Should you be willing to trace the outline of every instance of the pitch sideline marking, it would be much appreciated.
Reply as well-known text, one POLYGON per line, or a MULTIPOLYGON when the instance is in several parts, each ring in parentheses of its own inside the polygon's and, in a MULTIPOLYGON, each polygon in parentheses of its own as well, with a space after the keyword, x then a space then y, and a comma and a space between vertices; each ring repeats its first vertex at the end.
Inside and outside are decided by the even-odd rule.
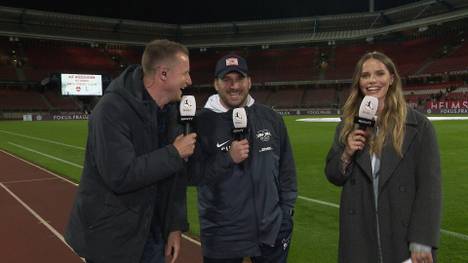
POLYGON ((316 203, 321 204, 327 206, 338 208, 339 208, 339 205, 332 203, 316 199, 300 196, 298 196, 298 198, 303 200, 316 203))
POLYGON ((50 143, 54 144, 68 147, 81 150, 85 150, 85 148, 83 147, 67 144, 60 142, 52 140, 42 138, 38 137, 31 136, 13 132, 2 130, 0 128, 0 132, 15 136, 31 139, 44 142, 50 143))
MULTIPOLYGON (((6 191, 15 199, 31 214, 42 224, 51 232, 61 241, 72 251, 74 250, 68 245, 64 239, 64 237, 53 227, 48 223, 37 213, 30 207, 20 198, 16 195, 7 187, 2 183, 0 183, 0 187, 1 187, 6 191)), ((81 258, 82 262, 83 261, 85 259, 81 258)))
MULTIPOLYGON (((326 118, 303 118, 297 119, 294 121, 305 122, 340 122, 342 118, 338 117, 328 117, 326 118)), ((468 120, 468 117, 462 117, 464 116, 456 117, 442 117, 444 116, 439 117, 433 116, 435 117, 430 116, 432 117, 426 117, 431 121, 443 121, 462 120, 468 120)))
MULTIPOLYGON (((28 164, 41 170, 59 178, 60 179, 72 184, 77 187, 79 185, 75 183, 54 173, 43 168, 31 162, 0 149, 0 151, 10 156, 28 164)), ((75 167, 79 167, 83 168, 83 166, 63 160, 57 157, 46 154, 17 144, 14 144, 10 142, 8 142, 8 143, 33 152, 50 158, 59 161, 75 166, 75 167)), ((182 237, 191 242, 199 246, 201 246, 200 242, 182 233, 182 237)))
MULTIPOLYGON (((303 200, 320 204, 336 208, 339 208, 339 205, 337 204, 332 203, 315 199, 310 198, 301 196, 298 196, 298 198, 303 200)), ((449 235, 468 241, 468 235, 446 230, 441 228, 440 231, 445 234, 449 235)), ((72 163, 65 160, 63 160, 57 157, 42 153, 38 151, 31 149, 30 148, 31 151, 45 156, 59 161, 63 161, 66 163, 72 163)), ((196 241, 191 238, 185 236, 183 237, 192 242, 196 241)), ((24 149, 29 149, 29 148, 22 146, 18 145, 24 149)), ((80 165, 73 163, 72 164, 76 166, 80 166, 80 165)), ((55 174, 53 174, 60 178, 62 178, 61 177, 55 174)), ((197 240, 196 244, 200 244, 197 240)), ((9 142, 7 143, 14 144, 10 142, 9 142)), ((46 171, 48 170, 42 169, 46 171)), ((14 157, 16 156, 11 155, 14 157)))
MULTIPOLYGON (((301 196, 298 196, 298 198, 303 200, 320 204, 331 207, 337 208, 341 207, 337 204, 336 204, 319 200, 301 196)), ((466 241, 468 241, 468 235, 451 231, 446 230, 441 228, 440 231, 441 232, 448 235, 462 239, 466 241)))
POLYGON ((59 161, 81 169, 83 168, 83 166, 66 160, 38 151, 21 145, 12 142, 8 142, 8 144, 15 146, 24 150, 25 150, 41 155, 51 159, 59 161))

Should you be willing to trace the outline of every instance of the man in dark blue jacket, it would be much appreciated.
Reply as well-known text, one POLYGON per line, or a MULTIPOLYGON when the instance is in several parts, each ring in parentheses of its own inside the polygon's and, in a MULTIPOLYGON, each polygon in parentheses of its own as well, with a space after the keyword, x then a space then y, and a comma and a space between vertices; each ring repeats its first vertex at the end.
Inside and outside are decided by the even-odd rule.
POLYGON ((204 263, 241 263, 244 257, 249 257, 255 262, 286 263, 293 226, 292 218, 297 192, 295 166, 286 128, 281 116, 269 108, 256 103, 249 93, 251 82, 246 61, 242 57, 235 55, 227 55, 219 60, 216 66, 214 85, 218 94, 211 96, 198 116, 197 131, 198 139, 195 153, 191 159, 191 182, 198 186, 198 196, 204 263), (248 127, 245 139, 239 140, 232 139, 233 108, 244 107, 248 117, 248 127))
POLYGON ((180 247, 181 231, 186 231, 188 227, 186 216, 186 176, 184 172, 184 160, 194 152, 196 134, 181 135, 181 128, 177 123, 177 106, 173 102, 180 100, 181 90, 190 84, 188 49, 180 44, 166 40, 155 40, 147 45, 143 55, 141 66, 131 66, 110 84, 105 94, 96 106, 89 120, 89 129, 83 173, 65 235, 66 240, 74 250, 88 262, 97 263, 157 263, 164 262, 164 254, 172 256, 172 263, 178 257, 180 247))

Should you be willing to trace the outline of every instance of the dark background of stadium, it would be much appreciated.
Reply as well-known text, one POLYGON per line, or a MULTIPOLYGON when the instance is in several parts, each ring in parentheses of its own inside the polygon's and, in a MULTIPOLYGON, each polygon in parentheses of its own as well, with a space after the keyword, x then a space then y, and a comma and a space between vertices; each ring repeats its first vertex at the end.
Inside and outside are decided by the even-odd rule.
MULTIPOLYGON (((0 5, 14 7, 92 16, 116 18, 176 24, 188 24, 256 20, 301 17, 320 15, 338 14, 369 11, 369 0, 328 0, 324 1, 304 0, 247 0, 227 1, 219 0, 199 1, 193 0, 179 1, 175 0, 135 1, 128 0, 124 1, 47 1, 25 0, 12 0, 8 1, 0 1, 0 5)), ((375 10, 382 10, 418 1, 412 0, 375 0, 375 10)))

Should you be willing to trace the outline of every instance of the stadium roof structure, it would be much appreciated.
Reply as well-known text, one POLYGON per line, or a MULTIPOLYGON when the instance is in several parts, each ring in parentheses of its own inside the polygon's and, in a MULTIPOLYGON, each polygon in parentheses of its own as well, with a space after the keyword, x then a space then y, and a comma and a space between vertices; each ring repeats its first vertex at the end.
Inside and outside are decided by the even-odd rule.
POLYGON ((348 1, 338 0, 316 1, 292 0, 285 1, 281 0, 237 0, 233 2, 221 2, 217 0, 205 0, 201 1, 185 0, 172 1, 148 0, 139 1, 127 0, 101 0, 90 3, 86 1, 22 0, 0 0, 0 5, 21 8, 99 17, 105 17, 129 20, 175 24, 179 25, 190 24, 259 20, 264 20, 284 18, 306 17, 324 15, 365 12, 371 10, 382 10, 418 1, 416 0, 358 0, 348 1))
POLYGON ((284 45, 320 42, 359 40, 377 38, 404 31, 422 31, 449 23, 468 24, 468 0, 424 0, 378 11, 310 16, 306 17, 193 24, 173 24, 79 15, 74 15, 63 13, 6 7, 0 7, 0 35, 19 38, 33 38, 95 43, 118 44, 141 46, 150 40, 156 38, 166 38, 179 41, 192 48, 284 45))

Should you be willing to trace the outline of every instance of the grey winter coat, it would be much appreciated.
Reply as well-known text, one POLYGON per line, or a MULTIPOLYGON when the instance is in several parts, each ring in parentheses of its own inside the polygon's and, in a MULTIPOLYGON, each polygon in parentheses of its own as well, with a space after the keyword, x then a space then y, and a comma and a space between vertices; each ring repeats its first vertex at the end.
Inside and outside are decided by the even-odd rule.
POLYGON ((391 142, 386 143, 382 152, 379 178, 377 210, 374 201, 374 196, 370 155, 367 147, 363 150, 356 153, 352 163, 344 175, 340 171, 341 164, 340 158, 345 147, 339 140, 339 134, 343 124, 338 125, 335 136, 334 143, 327 156, 325 172, 329 181, 338 186, 342 186, 340 210, 339 262, 354 263, 373 263, 377 262, 392 263, 399 263, 409 258, 411 253, 408 248, 410 241, 433 247, 433 255, 439 243, 439 233, 441 217, 441 177, 439 151, 433 126, 427 118, 414 110, 408 109, 402 159, 395 151, 391 142))

